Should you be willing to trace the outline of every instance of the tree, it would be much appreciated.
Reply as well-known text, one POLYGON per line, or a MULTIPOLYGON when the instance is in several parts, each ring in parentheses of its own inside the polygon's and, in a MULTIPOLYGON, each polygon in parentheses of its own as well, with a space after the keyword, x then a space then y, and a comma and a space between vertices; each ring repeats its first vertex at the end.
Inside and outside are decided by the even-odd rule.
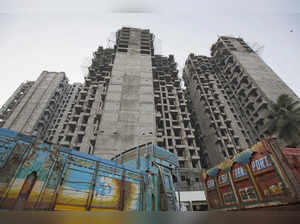
POLYGON ((275 135, 287 143, 289 147, 295 147, 300 144, 300 108, 299 106, 300 102, 295 100, 290 95, 284 94, 278 97, 276 103, 271 104, 270 108, 268 112, 268 122, 266 123, 266 127, 268 131, 271 135, 275 135))

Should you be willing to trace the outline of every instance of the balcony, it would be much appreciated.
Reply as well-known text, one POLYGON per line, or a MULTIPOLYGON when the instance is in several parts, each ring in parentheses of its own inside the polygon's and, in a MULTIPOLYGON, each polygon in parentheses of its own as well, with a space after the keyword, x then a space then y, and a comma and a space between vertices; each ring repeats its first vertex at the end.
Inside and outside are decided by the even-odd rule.
POLYGON ((175 144, 175 147, 178 149, 185 149, 187 147, 183 144, 175 144))
POLYGON ((164 135, 163 134, 162 132, 157 132, 157 137, 160 138, 164 135))
POLYGON ((258 104, 257 109, 258 110, 259 110, 264 107, 266 107, 268 103, 267 102, 263 100, 262 102, 258 104))
POLYGON ((68 147, 70 146, 70 142, 63 140, 65 141, 61 141, 60 144, 61 146, 68 147))
POLYGON ((172 125, 172 128, 175 129, 181 129, 181 126, 177 125, 172 125))
POLYGON ((170 113, 175 113, 173 114, 179 113, 179 110, 177 109, 172 109, 171 108, 170 113))
POLYGON ((87 93, 87 90, 84 90, 84 89, 79 92, 81 95, 87 95, 88 91, 87 93))
POLYGON ((232 144, 227 144, 227 148, 229 148, 233 149, 234 147, 234 145, 232 144))
POLYGON ((85 135, 85 131, 77 131, 77 134, 80 135, 85 135))
POLYGON ((191 156, 191 159, 194 160, 200 160, 200 159, 199 155, 195 154, 191 156))
POLYGON ((218 127, 222 130, 225 130, 227 128, 223 125, 221 125, 218 127))
POLYGON ((249 90, 248 94, 250 95, 255 91, 257 90, 257 87, 251 87, 249 90))
POLYGON ((210 107, 209 106, 205 106, 204 108, 206 113, 210 112, 210 107))
POLYGON ((257 124, 263 124, 264 118, 259 116, 258 117, 254 119, 254 123, 257 124))
POLYGON ((222 141, 221 137, 217 137, 216 140, 215 144, 216 143, 221 143, 222 141))
POLYGON ((186 136, 188 137, 186 138, 194 138, 196 137, 192 134, 190 134, 186 136))
POLYGON ((72 126, 76 126, 77 125, 77 121, 69 121, 68 124, 72 126))
POLYGON ((183 121, 190 121, 190 118, 189 117, 185 117, 184 116, 183 121))
POLYGON ((159 142, 164 142, 163 138, 161 137, 156 137, 156 141, 159 142))
POLYGON ((245 91, 245 89, 243 85, 241 85, 237 91, 237 94, 240 95, 244 95, 245 91))
POLYGON ((177 156, 179 162, 180 161, 185 161, 185 158, 182 156, 177 156))
POLYGON ((224 122, 228 125, 229 123, 230 125, 232 121, 229 119, 225 119, 224 122))

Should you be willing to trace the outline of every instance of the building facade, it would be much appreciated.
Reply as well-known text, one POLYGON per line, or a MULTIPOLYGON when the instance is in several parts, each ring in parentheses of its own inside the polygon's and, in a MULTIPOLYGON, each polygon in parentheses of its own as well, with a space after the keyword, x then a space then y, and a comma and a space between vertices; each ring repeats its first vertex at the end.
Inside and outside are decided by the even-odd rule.
POLYGON ((21 83, 21 85, 16 89, 12 95, 4 104, 0 109, 0 127, 2 127, 6 121, 13 112, 18 105, 29 90, 33 85, 35 83, 32 81, 26 81, 28 82, 21 83))
POLYGON ((96 144, 94 154, 103 158, 110 158, 120 153, 125 149, 133 148, 137 145, 155 141, 155 118, 152 75, 152 67, 151 62, 153 50, 153 35, 147 30, 124 28, 117 32, 114 59, 110 73, 110 81, 107 87, 107 92, 104 105, 96 142, 101 142, 101 144, 96 144))
POLYGON ((267 109, 271 103, 276 101, 281 94, 287 94, 297 99, 296 95, 248 45, 240 38, 226 37, 222 35, 211 48, 211 57, 201 56, 190 54, 185 64, 183 75, 186 86, 186 94, 193 121, 196 131, 197 138, 202 150, 200 155, 203 167, 211 167, 221 162, 226 158, 230 158, 235 154, 248 148, 269 134, 265 127, 267 109))
POLYGON ((46 137, 47 131, 57 109, 60 104, 68 84, 68 80, 64 73, 50 72, 44 71, 35 82, 29 82, 22 84, 8 101, 2 112, 3 116, 2 127, 5 128, 43 139, 46 137))
POLYGON ((200 149, 196 144, 194 131, 183 91, 181 87, 176 63, 173 55, 166 56, 156 55, 153 47, 154 35, 148 30, 124 27, 116 32, 116 43, 114 48, 107 48, 99 47, 94 55, 88 74, 85 78, 84 83, 69 84, 67 79, 63 73, 55 73, 43 72, 38 79, 26 89, 13 112, 2 121, 3 127, 28 135, 39 137, 46 141, 100 157, 105 159, 109 159, 129 149, 149 142, 165 148, 176 155, 179 161, 179 179, 175 179, 177 187, 186 191, 203 189, 200 180, 200 149))

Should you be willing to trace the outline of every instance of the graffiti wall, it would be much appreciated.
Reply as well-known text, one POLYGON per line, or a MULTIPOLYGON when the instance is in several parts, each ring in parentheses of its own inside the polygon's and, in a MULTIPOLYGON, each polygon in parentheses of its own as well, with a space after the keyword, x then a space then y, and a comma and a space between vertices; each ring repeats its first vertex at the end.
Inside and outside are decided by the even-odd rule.
POLYGON ((63 147, 44 143, 37 139, 28 137, 6 129, 0 129, 0 209, 19 210, 63 210, 94 211, 144 211, 177 210, 171 171, 177 167, 178 162, 174 155, 161 148, 150 143, 126 152, 113 161, 106 160, 63 147))
POLYGON ((144 199, 143 190, 145 174, 138 170, 127 168, 110 161, 105 160, 72 150, 43 143, 35 139, 23 137, 7 130, 1 129, 0 132, 0 205, 2 209, 13 209, 17 210, 30 209, 63 210, 110 210, 114 211, 135 210, 144 210, 143 201, 144 199))
POLYGON ((130 167, 148 171, 148 179, 153 182, 155 187, 148 187, 148 191, 147 207, 155 210, 159 210, 163 211, 168 210, 177 211, 177 205, 175 193, 175 189, 173 183, 172 175, 172 171, 174 172, 178 166, 178 161, 176 156, 168 151, 151 143, 146 144, 140 145, 124 152, 116 156, 112 160, 130 167), (152 198, 152 195, 157 195, 158 197, 154 197, 154 201, 152 198), (152 172, 158 175, 151 175, 152 172))

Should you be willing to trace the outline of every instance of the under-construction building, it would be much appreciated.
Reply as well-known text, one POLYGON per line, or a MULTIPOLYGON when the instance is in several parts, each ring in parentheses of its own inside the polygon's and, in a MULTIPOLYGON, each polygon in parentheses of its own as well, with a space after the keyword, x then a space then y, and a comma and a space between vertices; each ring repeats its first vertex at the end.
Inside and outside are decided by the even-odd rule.
POLYGON ((295 94, 263 61, 241 38, 226 37, 222 35, 211 48, 211 57, 201 56, 190 54, 186 61, 183 73, 186 87, 186 94, 196 133, 197 139, 201 148, 201 152, 200 156, 203 167, 207 168, 215 165, 252 145, 269 134, 265 125, 267 116, 266 111, 271 102, 275 102, 281 94, 287 94, 297 99, 299 99, 295 94))
POLYGON ((104 158, 109 159, 126 150, 148 142, 152 142, 163 147, 178 156, 180 168, 179 177, 176 183, 181 190, 198 190, 202 188, 200 180, 200 149, 196 144, 194 130, 191 125, 190 115, 188 111, 184 94, 178 76, 177 65, 172 55, 167 56, 155 55, 153 46, 154 36, 149 30, 124 27, 116 33, 116 43, 114 49, 99 47, 96 51, 87 75, 83 84, 78 83, 68 84, 67 79, 63 73, 55 73, 43 72, 37 81, 29 83, 20 96, 19 92, 5 105, 9 105, 1 115, 2 127, 11 129, 25 134, 39 137, 52 143, 61 145, 104 158), (11 104, 16 99, 15 106, 11 104))
POLYGON ((68 80, 64 73, 48 72, 44 71, 35 82, 28 82, 22 83, 1 109, 1 127, 43 139, 47 138, 47 131, 61 102, 66 90, 68 86, 68 80))

